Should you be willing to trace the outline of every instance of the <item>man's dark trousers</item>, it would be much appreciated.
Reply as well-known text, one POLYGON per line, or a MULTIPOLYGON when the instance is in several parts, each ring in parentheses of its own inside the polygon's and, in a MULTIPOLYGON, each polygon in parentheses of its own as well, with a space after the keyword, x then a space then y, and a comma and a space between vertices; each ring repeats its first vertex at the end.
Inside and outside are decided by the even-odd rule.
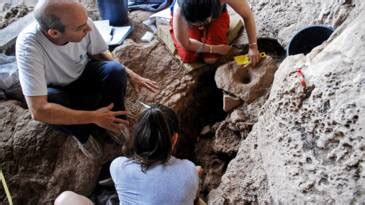
MULTIPOLYGON (((124 66, 114 61, 99 61, 91 60, 86 66, 81 76, 76 80, 70 84, 64 87, 60 87, 49 85, 48 88, 48 101, 59 104, 72 109, 79 110, 96 110, 102 107, 104 107, 112 103, 114 104, 113 111, 121 110, 125 110, 124 101, 124 97, 126 92, 127 80, 127 75, 124 66)), ((84 124, 80 125, 54 125, 54 127, 74 136, 82 143, 85 143, 90 135, 95 132, 100 128, 94 124, 84 124)))

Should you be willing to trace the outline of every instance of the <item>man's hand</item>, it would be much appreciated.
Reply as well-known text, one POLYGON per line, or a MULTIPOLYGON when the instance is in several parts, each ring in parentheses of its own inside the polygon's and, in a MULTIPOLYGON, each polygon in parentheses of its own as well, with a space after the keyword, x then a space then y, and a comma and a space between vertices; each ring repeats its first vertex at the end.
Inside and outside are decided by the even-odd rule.
POLYGON ((100 127, 112 131, 116 133, 119 133, 123 126, 124 125, 128 125, 128 121, 123 119, 117 118, 117 116, 126 115, 127 115, 127 111, 112 111, 113 105, 113 103, 105 107, 103 107, 95 111, 94 112, 95 116, 94 123, 100 127))
POLYGON ((140 92, 140 90, 144 87, 152 92, 156 93, 159 89, 159 87, 156 82, 149 79, 145 78, 142 77, 137 74, 132 74, 134 75, 130 75, 130 82, 132 86, 136 92, 140 92))

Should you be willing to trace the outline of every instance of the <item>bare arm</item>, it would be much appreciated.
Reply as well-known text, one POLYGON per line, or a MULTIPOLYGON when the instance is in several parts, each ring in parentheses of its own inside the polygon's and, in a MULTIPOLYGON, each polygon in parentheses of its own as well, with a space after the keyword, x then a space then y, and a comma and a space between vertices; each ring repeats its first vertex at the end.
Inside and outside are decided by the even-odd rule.
MULTIPOLYGON (((194 39, 189 38, 188 33, 188 24, 187 22, 182 15, 181 10, 177 3, 176 3, 174 7, 173 24, 173 28, 175 36, 175 37, 182 46, 186 49, 190 51, 196 51, 200 48, 201 48, 203 44, 201 42, 194 39)), ((203 48, 202 52, 208 52, 210 51, 203 48)))
POLYGON ((78 124, 95 124, 106 129, 118 131, 120 130, 120 123, 127 124, 128 121, 120 119, 116 117, 120 115, 125 115, 128 113, 125 111, 111 111, 112 105, 93 111, 74 110, 55 103, 51 103, 47 101, 47 96, 26 96, 27 104, 31 112, 32 116, 34 120, 40 121, 52 124, 61 124, 65 125, 78 124))
POLYGON ((95 117, 93 113, 89 111, 83 111, 73 110, 58 104, 52 103, 47 102, 47 96, 26 96, 27 103, 32 115, 32 118, 36 120, 52 124, 63 124, 67 125, 74 124, 83 124, 94 123, 94 119, 95 117))
POLYGON ((195 39, 189 38, 188 33, 188 27, 189 27, 187 22, 182 15, 181 10, 177 3, 176 3, 174 7, 173 22, 173 28, 175 37, 182 47, 190 51, 199 51, 205 53, 211 52, 223 55, 227 53, 230 49, 230 47, 226 45, 216 45, 204 44, 201 42, 195 39))
POLYGON ((246 0, 226 0, 227 4, 231 6, 243 19, 245 24, 245 27, 247 32, 248 38, 250 44, 257 43, 256 25, 254 17, 249 5, 246 0))
POLYGON ((251 61, 254 65, 259 61, 260 57, 257 45, 257 40, 256 25, 254 17, 249 5, 246 0, 226 0, 226 3, 232 7, 243 19, 245 24, 246 29, 249 42, 249 54, 251 61))
MULTIPOLYGON (((157 92, 158 88, 158 86, 156 82, 146 78, 144 78, 125 66, 125 69, 132 85, 137 92, 139 92, 142 87, 144 87, 153 92, 157 92)), ((111 61, 115 59, 110 51, 107 51, 107 52, 99 54, 90 57, 99 60, 111 61)))

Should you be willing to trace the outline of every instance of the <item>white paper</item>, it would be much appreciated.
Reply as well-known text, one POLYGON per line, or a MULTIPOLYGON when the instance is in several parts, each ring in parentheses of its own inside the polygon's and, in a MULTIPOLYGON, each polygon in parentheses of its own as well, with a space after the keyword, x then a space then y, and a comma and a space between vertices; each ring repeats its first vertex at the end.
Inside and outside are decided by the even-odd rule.
POLYGON ((171 20, 171 16, 170 7, 167 8, 156 13, 150 16, 150 18, 164 18, 169 20, 170 18, 171 20))
POLYGON ((109 45, 117 45, 122 43, 131 31, 133 27, 129 26, 117 27, 110 26, 110 24, 109 20, 100 20, 98 21, 94 21, 94 24, 101 34, 105 42, 109 45))
POLYGON ((125 39, 131 31, 132 30, 131 26, 124 26, 122 27, 113 27, 112 36, 112 38, 110 42, 109 41, 109 45, 114 45, 121 44, 125 39))
POLYGON ((155 35, 151 32, 147 31, 141 38, 141 40, 145 42, 149 42, 152 41, 152 40, 154 36, 155 35))
POLYGON ((94 23, 97 29, 98 29, 102 36, 105 42, 108 43, 112 40, 112 34, 111 36, 112 31, 112 27, 110 25, 109 20, 100 20, 98 21, 94 21, 94 23))

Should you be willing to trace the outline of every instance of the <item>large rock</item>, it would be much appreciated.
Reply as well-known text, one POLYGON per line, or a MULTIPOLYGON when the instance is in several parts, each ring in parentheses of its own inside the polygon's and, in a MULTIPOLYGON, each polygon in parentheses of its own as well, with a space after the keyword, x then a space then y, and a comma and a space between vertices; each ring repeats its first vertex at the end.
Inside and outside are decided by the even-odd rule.
POLYGON ((159 84, 160 90, 156 93, 152 93, 145 89, 138 93, 133 92, 130 86, 128 90, 129 97, 126 103, 126 107, 132 114, 136 115, 144 108, 141 104, 136 102, 140 101, 148 104, 153 103, 160 103, 168 106, 174 109, 178 114, 182 123, 183 129, 187 136, 192 137, 197 136, 203 125, 209 124, 209 121, 215 122, 214 120, 220 117, 215 113, 222 113, 221 106, 217 107, 216 104, 221 102, 220 100, 222 95, 215 85, 214 80, 214 75, 216 67, 207 65, 191 71, 186 70, 184 65, 178 59, 173 57, 166 48, 158 41, 153 41, 147 44, 137 43, 132 40, 126 40, 123 45, 115 49, 113 53, 118 59, 131 69, 142 76, 154 80, 159 84))
MULTIPOLYGON (((121 148, 114 143, 106 142, 103 143, 105 154, 103 158, 98 160, 91 160, 87 158, 82 154, 74 140, 66 135, 55 130, 43 123, 33 121, 28 110, 22 107, 23 105, 16 101, 4 101, 0 103, 0 113, 1 117, 0 122, 0 166, 4 173, 13 197, 14 204, 47 204, 52 203, 56 196, 61 192, 65 190, 73 190, 81 194, 89 195, 93 190, 96 184, 102 164, 121 154, 121 148)), ((0 198, 4 199, 3 189, 0 186, 0 198)))
POLYGON ((204 170, 204 175, 201 179, 201 186, 200 188, 202 197, 206 197, 210 190, 214 189, 218 187, 221 181, 221 177, 224 173, 226 169, 228 162, 225 158, 218 155, 213 148, 214 147, 213 142, 209 135, 205 136, 200 136, 196 143, 196 147, 195 151, 196 155, 196 161, 195 159, 196 164, 202 166, 204 170))
POLYGON ((217 87, 233 95, 238 97, 246 103, 248 104, 251 103, 259 97, 261 97, 271 86, 277 66, 276 62, 272 58, 267 55, 255 68, 251 64, 247 65, 238 65, 233 61, 229 63, 219 67, 215 75, 215 80, 217 87))
POLYGON ((287 46, 294 34, 305 27, 314 24, 324 24, 332 26, 336 28, 342 24, 351 11, 355 6, 359 8, 362 3, 361 0, 342 0, 338 1, 328 0, 312 0, 290 1, 286 1, 272 0, 274 1, 261 0, 255 1, 249 0, 255 17, 259 37, 267 37, 277 39, 283 46, 287 46))
POLYGON ((231 113, 227 117, 224 121, 218 123, 214 138, 213 139, 212 149, 213 149, 215 153, 225 154, 231 157, 235 157, 239 149, 240 144, 248 135, 252 129, 252 127, 256 122, 261 110, 262 105, 264 104, 268 97, 267 93, 266 95, 256 99, 255 102, 248 105, 243 105, 236 109, 231 113))
POLYGON ((209 194, 209 204, 243 204, 251 202, 261 204, 299 204, 303 203, 318 204, 362 204, 365 200, 365 174, 364 170, 365 146, 365 49, 365 10, 361 7, 358 12, 354 12, 339 30, 328 44, 316 49, 306 56, 300 55, 289 57, 283 62, 276 73, 269 99, 265 104, 261 115, 246 140, 241 143, 237 157, 230 163, 219 187, 209 194), (300 79, 296 72, 297 67, 302 67, 307 86, 306 90, 300 83, 300 79))

